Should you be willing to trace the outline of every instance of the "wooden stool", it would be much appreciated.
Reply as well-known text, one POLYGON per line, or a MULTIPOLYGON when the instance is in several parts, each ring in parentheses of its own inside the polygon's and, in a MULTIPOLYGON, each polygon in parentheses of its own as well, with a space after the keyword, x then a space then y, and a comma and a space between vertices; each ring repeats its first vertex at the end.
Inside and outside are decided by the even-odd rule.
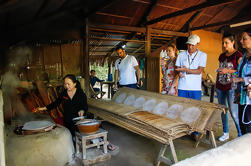
POLYGON ((90 134, 88 134, 76 132, 76 152, 77 154, 81 152, 82 150, 82 157, 84 165, 94 164, 94 163, 106 160, 111 158, 111 156, 108 152, 107 154, 107 131, 103 129, 99 129, 96 133, 90 134), (99 141, 92 144, 87 144, 94 139, 99 139, 99 141), (101 145, 103 145, 103 151, 101 151, 99 150, 101 145), (103 140, 101 142, 99 138, 102 138, 103 136, 103 140), (92 153, 90 148, 94 148, 92 147, 97 147, 94 149, 92 149, 92 153), (88 151, 90 152, 88 156, 88 151))

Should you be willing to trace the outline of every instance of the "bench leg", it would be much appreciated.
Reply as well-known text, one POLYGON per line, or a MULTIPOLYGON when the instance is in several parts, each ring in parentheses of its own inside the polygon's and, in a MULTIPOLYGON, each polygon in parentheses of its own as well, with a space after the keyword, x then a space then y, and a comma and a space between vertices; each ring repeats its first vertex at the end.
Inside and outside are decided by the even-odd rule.
POLYGON ((195 148, 197 148, 199 144, 200 143, 202 138, 203 138, 204 134, 202 132, 199 137, 199 138, 194 145, 195 148))
POLYGON ((215 138, 214 133, 211 129, 211 131, 209 131, 209 135, 212 147, 214 148, 218 147, 217 146, 215 138))
POLYGON ((170 138, 169 140, 169 144, 171 152, 172 159, 174 163, 178 162, 178 161, 175 149, 173 142, 170 138))
POLYGON ((174 163, 178 162, 178 161, 174 145, 172 140, 170 138, 169 143, 171 155, 172 160, 168 159, 170 158, 165 157, 165 153, 167 149, 168 144, 167 146, 167 144, 162 144, 160 151, 158 155, 158 157, 156 162, 156 166, 159 166, 161 162, 164 162, 165 164, 172 165, 174 163))

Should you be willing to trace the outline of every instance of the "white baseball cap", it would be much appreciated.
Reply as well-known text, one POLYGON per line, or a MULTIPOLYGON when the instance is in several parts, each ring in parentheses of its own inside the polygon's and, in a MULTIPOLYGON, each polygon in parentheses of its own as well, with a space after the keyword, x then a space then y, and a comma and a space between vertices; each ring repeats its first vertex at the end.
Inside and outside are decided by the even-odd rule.
POLYGON ((196 44, 200 43, 200 37, 198 35, 194 34, 189 36, 187 41, 186 44, 196 45, 196 44))

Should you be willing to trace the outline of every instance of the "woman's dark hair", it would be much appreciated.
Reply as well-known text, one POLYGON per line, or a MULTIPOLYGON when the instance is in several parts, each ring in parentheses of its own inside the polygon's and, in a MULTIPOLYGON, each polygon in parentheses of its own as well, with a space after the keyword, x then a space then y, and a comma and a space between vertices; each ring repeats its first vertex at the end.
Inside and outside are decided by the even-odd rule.
POLYGON ((235 36, 233 34, 229 33, 224 33, 223 36, 222 40, 223 39, 228 38, 229 40, 233 42, 234 40, 235 42, 235 36))
POLYGON ((251 28, 250 27, 245 29, 244 28, 243 33, 246 32, 250 37, 251 35, 251 28))
POLYGON ((79 81, 77 80, 75 75, 73 74, 68 74, 64 76, 63 80, 65 80, 67 78, 71 80, 72 80, 73 83, 76 83, 76 87, 77 89, 81 89, 81 86, 79 81))

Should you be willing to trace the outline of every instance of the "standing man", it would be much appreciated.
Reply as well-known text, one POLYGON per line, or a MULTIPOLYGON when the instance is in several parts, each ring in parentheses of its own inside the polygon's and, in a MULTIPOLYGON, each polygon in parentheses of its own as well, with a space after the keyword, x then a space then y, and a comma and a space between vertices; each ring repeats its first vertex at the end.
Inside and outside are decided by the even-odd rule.
POLYGON ((123 47, 122 46, 118 46, 116 49, 116 51, 117 53, 120 58, 115 61, 115 89, 119 88, 117 87, 122 87, 137 88, 137 84, 140 86, 142 86, 142 84, 140 72, 138 63, 135 57, 133 56, 127 55, 123 47), (118 79, 119 76, 119 85, 117 85, 118 79), (136 74, 137 72, 137 76, 136 78, 136 74))
POLYGON ((198 49, 198 46, 200 42, 200 40, 199 36, 194 34, 188 37, 188 41, 186 42, 187 46, 187 50, 180 53, 177 58, 176 63, 177 71, 179 71, 179 77, 180 77, 178 85, 178 96, 183 97, 190 98, 198 100, 201 100, 201 91, 202 77, 202 73, 205 67, 206 67, 207 57, 206 53, 203 52, 198 49))

